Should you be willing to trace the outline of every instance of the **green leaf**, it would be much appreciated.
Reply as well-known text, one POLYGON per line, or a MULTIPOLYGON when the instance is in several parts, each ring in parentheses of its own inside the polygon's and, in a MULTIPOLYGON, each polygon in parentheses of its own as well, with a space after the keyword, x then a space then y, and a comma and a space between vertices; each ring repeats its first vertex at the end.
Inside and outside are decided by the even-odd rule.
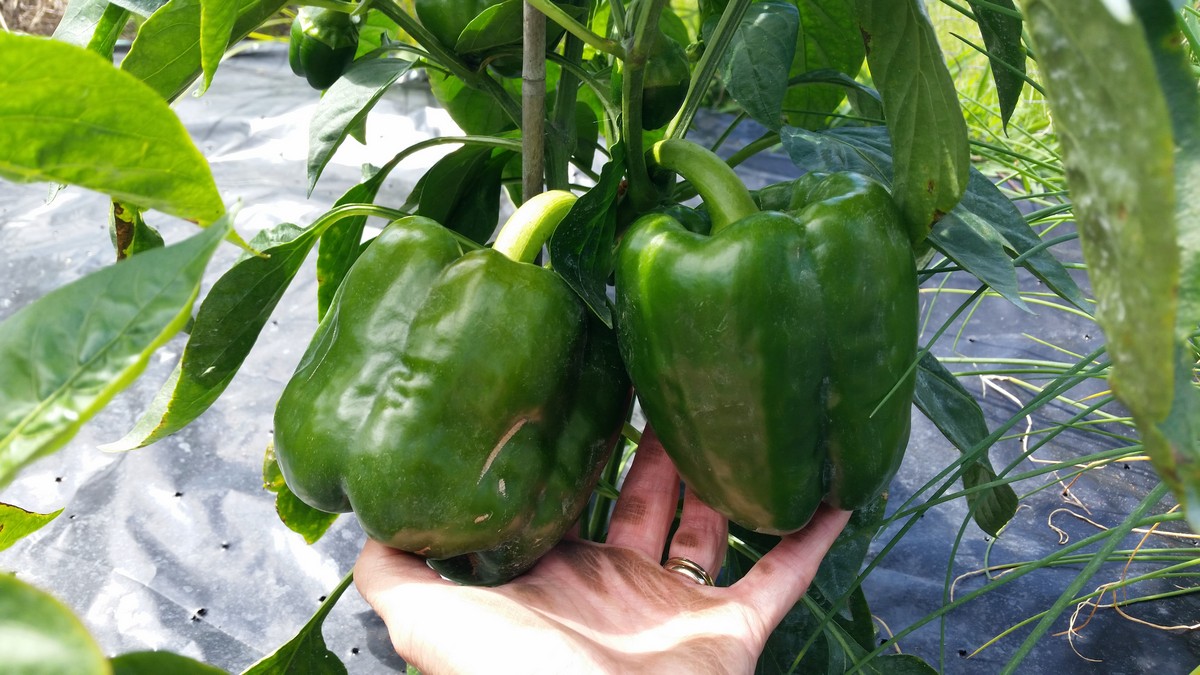
POLYGON ((309 506, 298 498, 287 486, 278 464, 272 442, 267 448, 264 456, 263 473, 264 489, 276 494, 276 510, 280 519, 288 528, 302 536, 309 545, 319 540, 340 515, 324 512, 309 506))
POLYGON ((9 483, 22 466, 61 447, 117 393, 126 387, 143 371, 151 355, 186 324, 208 260, 228 230, 228 220, 222 220, 181 243, 141 254, 100 270, 57 289, 26 306, 0 324, 0 372, 5 373, 5 384, 0 390, 0 487, 9 483))
MULTIPOLYGON (((989 434, 982 410, 978 403, 952 374, 931 353, 925 352, 918 363, 914 400, 917 407, 961 453, 967 454, 982 442, 989 434)), ((979 528, 993 536, 998 536, 1001 530, 1015 514, 1018 504, 1017 496, 1010 485, 1005 484, 968 495, 968 505, 974 505, 974 518, 979 528)), ((984 449, 966 463, 962 476, 964 488, 970 488, 996 480, 997 476, 984 449)))
POLYGON ((795 5, 775 0, 767 0, 749 6, 737 27, 728 48, 721 61, 720 76, 731 97, 741 105, 750 117, 771 129, 779 129, 782 124, 782 109, 788 86, 789 73, 796 50, 800 17, 795 5))
POLYGON ((1026 54, 1022 41, 1022 19, 1012 0, 968 0, 977 22, 986 48, 997 92, 1002 121, 1005 128, 1019 100, 1020 94, 1025 82, 1026 64, 1026 54), (997 6, 1012 11, 1008 13, 998 10, 997 6))
MULTIPOLYGON (((860 31, 851 7, 843 0, 792 0, 799 12, 800 27, 794 56, 789 73, 793 83, 798 76, 815 71, 835 71, 852 82, 861 69, 865 53, 860 31)), ((789 87, 783 102, 783 108, 788 124, 808 128, 825 128, 827 114, 835 111, 847 94, 843 88, 826 84, 806 83, 789 87)))
POLYGON ((914 243, 927 237, 931 225, 953 209, 967 187, 969 160, 967 129, 952 80, 921 0, 855 0, 869 66, 876 86, 883 98, 885 115, 895 151, 893 196, 908 221, 914 243))
POLYGON ((110 672, 108 664, 102 652, 85 627, 71 611, 51 596, 21 581, 7 573, 0 573, 0 652, 3 656, 4 670, 7 675, 36 675, 52 673, 70 673, 74 675, 104 675, 110 672))
MULTIPOLYGON (((128 54, 122 62, 121 68, 143 80, 164 99, 171 101, 183 93, 203 73, 202 56, 202 0, 171 0, 157 9, 141 26, 128 54)), ((237 20, 233 23, 227 44, 237 43, 284 6, 286 0, 228 0, 236 10, 237 20)))
MULTIPOLYGON (((1161 190, 1169 180, 1175 192, 1140 193, 1123 184, 1116 218, 1098 209, 1105 203, 1088 202, 1087 221, 1081 218, 1086 255, 1092 275, 1106 279, 1102 292, 1098 282, 1101 318, 1116 366, 1111 380, 1115 394, 1131 411, 1156 469, 1184 507, 1191 527, 1200 531, 1200 398, 1195 386, 1195 354, 1189 342, 1200 318, 1200 210, 1193 196, 1200 187, 1200 99, 1175 12, 1163 2, 1147 0, 1133 3, 1158 83, 1157 92, 1130 92, 1150 99, 1143 113, 1157 125, 1137 138, 1122 138, 1123 146, 1111 148, 1113 152, 1132 152, 1130 171, 1140 168, 1159 171, 1133 177, 1139 189, 1161 190), (1140 306, 1141 315, 1126 315, 1127 305, 1138 302, 1132 279, 1119 277, 1136 269, 1149 288, 1166 288, 1177 282, 1178 306, 1171 308, 1170 297, 1155 297, 1155 306, 1140 306), (1143 331, 1150 345, 1161 345, 1172 309, 1174 331, 1169 373, 1162 372, 1161 354, 1151 354, 1148 347, 1133 340, 1139 329, 1134 320, 1152 321, 1143 331), (1159 158, 1164 130, 1162 106, 1169 120, 1170 154, 1159 158), (1170 177, 1162 175, 1162 165, 1153 160, 1173 160, 1170 177), (1134 196, 1150 194, 1155 197, 1134 202, 1134 196), (1174 219, 1162 219, 1163 210, 1169 210, 1174 219), (1178 259, 1178 277, 1170 267, 1178 259), (1109 260, 1116 250, 1119 260, 1109 260), (1164 417, 1163 404, 1170 404, 1164 417), (1115 335, 1122 341, 1113 346, 1115 335)), ((1074 194, 1079 180, 1094 181, 1089 174, 1098 167, 1097 149, 1082 144, 1097 135, 1078 128, 1072 129, 1081 146, 1073 152, 1085 157, 1076 168, 1081 175, 1076 177, 1068 163, 1068 178, 1074 194)), ((1135 62, 1138 75, 1145 72, 1142 44, 1122 45, 1120 62, 1135 62)), ((1121 21, 1105 15, 1103 30, 1127 34, 1132 31, 1121 21)), ((1040 18, 1055 16, 1052 11, 1042 7, 1040 18)), ((1052 105, 1065 106, 1072 102, 1051 99, 1052 105)), ((1077 65, 1066 59, 1059 65, 1064 68, 1077 65)))
POLYGON ((1200 394, 1194 386, 1195 358, 1187 343, 1200 320, 1200 206, 1193 197, 1200 189, 1200 99, 1188 54, 1174 20, 1176 15, 1161 3, 1147 0, 1134 4, 1142 23, 1168 107, 1175 144, 1175 221, 1180 259, 1179 303, 1176 315, 1176 349, 1172 406, 1167 418, 1152 432, 1144 434, 1145 442, 1157 469, 1173 487, 1193 530, 1200 530, 1200 394))
POLYGON ((344 665, 337 656, 327 649, 321 632, 322 624, 326 617, 353 579, 352 573, 346 575, 334 590, 330 593, 310 620, 301 629, 297 636, 274 652, 247 669, 242 675, 279 675, 301 673, 308 675, 344 675, 347 671, 344 665))
POLYGON ((167 0, 112 0, 111 4, 122 7, 139 16, 147 18, 164 5, 166 4, 167 0))
POLYGON ((116 260, 122 260, 145 251, 163 247, 165 243, 160 234, 146 223, 138 207, 113 200, 110 206, 110 215, 109 232, 116 254, 116 260))
MULTIPOLYGON (((454 50, 459 55, 477 54, 501 47, 519 45, 523 38, 523 22, 524 0, 504 0, 486 8, 466 25, 458 37, 454 50)), ((548 48, 552 48, 562 37, 565 29, 553 22, 547 20, 545 41, 548 48)), ((586 11, 585 7, 566 5, 561 8, 578 20, 585 20, 586 11)))
MULTIPOLYGON (((1063 154, 1085 257, 1098 303, 1097 314, 1114 364, 1110 378, 1114 393, 1131 410, 1140 430, 1147 430, 1164 421, 1173 407, 1175 388, 1178 294, 1193 295, 1195 282, 1182 278, 1180 241, 1195 232, 1194 199, 1194 147, 1180 146, 1172 135, 1171 116, 1150 46, 1136 17, 1114 15, 1102 1, 1031 0, 1024 6, 1063 154), (1189 155, 1176 164, 1176 151, 1189 155)), ((1183 482, 1192 482, 1177 474, 1176 451, 1195 456, 1195 437, 1174 451, 1167 445, 1147 441, 1147 448, 1160 474, 1180 496, 1183 482)), ((1187 317, 1184 326, 1190 331, 1197 317, 1187 317)), ((1194 78, 1186 97, 1196 96, 1194 78)))
MULTIPOLYGON (((472 135, 491 135, 516 128, 513 122, 490 94, 470 87, 462 79, 427 68, 430 85, 435 98, 445 109, 453 121, 465 132, 472 135)), ((513 78, 503 78, 500 83, 503 88, 519 100, 521 93, 521 80, 513 78)))
POLYGON ((44 526, 61 514, 62 509, 49 514, 34 513, 9 504, 0 503, 0 551, 7 549, 19 540, 44 526))
POLYGON ((201 0, 200 43, 201 61, 203 80, 199 93, 203 93, 211 84, 212 79, 229 44, 232 31, 237 19, 237 5, 227 0, 201 0))
POLYGON ((1175 192, 1177 196, 1174 206, 1176 237, 1180 259, 1180 286, 1176 325, 1176 338, 1181 341, 1190 337, 1200 320, 1200 204, 1193 196, 1200 193, 1200 96, 1197 92, 1197 79, 1192 69, 1185 43, 1176 23, 1176 15, 1164 4, 1165 0, 1140 0, 1133 5, 1142 22, 1162 91, 1167 104, 1175 147, 1175 192))
POLYGON ((289 222, 255 235, 249 245, 266 256, 245 256, 218 279, 200 305, 180 362, 145 413, 124 437, 100 448, 106 452, 123 452, 146 446, 180 430, 209 408, 230 383, 252 348, 272 312, 304 261, 320 233, 316 229, 303 230, 289 222))
POLYGON ((113 675, 160 675, 167 672, 173 675, 219 675, 228 672, 187 657, 169 652, 155 651, 144 651, 123 654, 112 658, 110 662, 113 670, 113 675))
POLYGON ((549 242, 550 259, 559 274, 606 326, 612 327, 612 315, 605 289, 608 277, 612 270, 613 243, 616 229, 618 195, 625 169, 623 144, 616 144, 611 151, 611 160, 603 167, 597 184, 578 199, 566 216, 559 224, 549 242))
MULTIPOLYGON (((988 178, 972 168, 968 188, 960 202, 932 231, 928 240, 940 251, 1018 307, 1027 308, 1022 298, 1010 255, 1023 255, 1040 244, 1041 240, 1011 203, 988 178)), ((868 175, 889 186, 892 170, 891 148, 885 129, 877 127, 865 128, 846 127, 819 133, 787 127, 782 132, 783 145, 796 166, 812 171, 853 171, 868 175)), ((1066 300, 1087 311, 1089 306, 1074 280, 1047 248, 1025 256, 1022 265, 1066 300)))
POLYGON ((57 40, 89 49, 111 61, 116 43, 128 22, 130 14, 128 10, 107 0, 71 0, 52 37, 57 40))
POLYGON ((146 446, 183 428, 210 407, 225 389, 248 354, 275 306, 319 235, 319 231, 305 231, 289 222, 262 231, 252 239, 250 246, 263 254, 254 257, 245 252, 236 265, 216 282, 199 309, 181 360, 147 410, 126 436, 115 442, 100 446, 103 451, 122 452, 146 446))
POLYGON ((498 150, 491 146, 465 145, 440 159, 418 180, 404 207, 405 211, 415 209, 416 215, 427 217, 482 244, 487 242, 496 229, 499 219, 499 206, 502 173, 513 153, 507 150, 498 150))
POLYGON ((307 167, 308 179, 308 194, 312 192, 323 170, 352 128, 361 123, 386 90, 403 74, 411 68, 412 62, 400 59, 380 58, 353 62, 341 77, 326 92, 319 103, 310 125, 310 135, 307 167))
POLYGON ((93 52, 50 39, 0 32, 0 177, 17 182, 47 181, 77 185, 99 191, 126 202, 209 224, 225 211, 208 166, 174 112, 150 89, 93 52))
MULTIPOLYGON (((366 215, 339 219, 321 235, 318 251, 316 274, 317 281, 318 319, 322 319, 330 306, 336 291, 358 255, 366 221, 366 215)), ((379 188, 403 155, 398 155, 392 161, 372 173, 361 183, 348 190, 333 206, 358 203, 373 203, 379 188)))
POLYGON ((458 39, 453 51, 459 54, 467 54, 484 51, 497 47, 519 43, 522 39, 523 15, 524 0, 505 0, 485 9, 465 26, 458 39))

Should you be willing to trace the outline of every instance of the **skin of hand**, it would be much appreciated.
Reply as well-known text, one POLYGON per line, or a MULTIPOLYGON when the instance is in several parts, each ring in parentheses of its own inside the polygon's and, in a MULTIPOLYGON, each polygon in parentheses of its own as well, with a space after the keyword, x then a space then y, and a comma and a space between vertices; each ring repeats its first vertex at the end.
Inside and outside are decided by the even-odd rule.
POLYGON ((807 589, 822 559, 851 515, 823 505, 805 529, 787 536, 731 587, 707 587, 661 567, 662 551, 694 561, 715 576, 725 556, 727 521, 686 490, 679 528, 666 546, 677 504, 679 477, 651 429, 647 428, 612 516, 607 542, 601 545, 568 537, 545 555, 531 571, 506 584, 493 588, 460 586, 441 578, 419 557, 368 540, 354 569, 358 591, 386 622, 396 652, 424 673, 641 673, 751 673, 770 634, 807 589))

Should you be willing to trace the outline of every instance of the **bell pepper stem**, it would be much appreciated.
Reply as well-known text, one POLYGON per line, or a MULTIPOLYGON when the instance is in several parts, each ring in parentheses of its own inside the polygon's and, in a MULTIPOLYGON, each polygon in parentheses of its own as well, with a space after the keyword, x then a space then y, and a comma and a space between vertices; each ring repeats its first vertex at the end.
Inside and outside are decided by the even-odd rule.
POLYGON ((518 208, 502 227, 492 248, 517 262, 532 262, 555 229, 574 204, 577 198, 574 194, 563 190, 550 190, 532 197, 518 208))
POLYGON ((655 144, 648 153, 652 162, 658 166, 681 175, 691 183, 703 200, 711 216, 712 234, 733 223, 759 211, 749 192, 735 172, 716 154, 691 142, 675 139, 668 139, 655 144))

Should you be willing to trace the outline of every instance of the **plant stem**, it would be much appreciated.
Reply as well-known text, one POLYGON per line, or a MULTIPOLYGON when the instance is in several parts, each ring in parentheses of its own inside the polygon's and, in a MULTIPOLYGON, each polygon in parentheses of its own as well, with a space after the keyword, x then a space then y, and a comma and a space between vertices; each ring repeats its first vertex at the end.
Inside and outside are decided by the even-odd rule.
POLYGON ((372 6, 394 22, 455 76, 464 81, 467 85, 491 95, 514 124, 521 125, 522 117, 520 106, 499 83, 485 72, 473 70, 451 50, 442 45, 438 39, 392 0, 374 0, 372 6))
MULTIPOLYGON (((577 73, 582 60, 584 42, 576 34, 568 33, 566 37, 561 60, 573 67, 562 67, 555 93, 555 101, 546 146, 547 161, 546 174, 546 184, 551 189, 567 189, 569 185, 569 167, 571 156, 576 145, 576 101, 581 81, 577 73)), ((575 7, 581 6, 578 0, 566 0, 575 7)))
POLYGON ((522 121, 522 200, 527 201, 543 191, 545 183, 546 63, 544 59, 546 34, 545 16, 528 1, 523 4, 522 121))
POLYGON ((572 193, 560 190, 551 190, 527 199, 505 223, 498 234, 492 249, 517 262, 532 262, 546 241, 577 200, 572 193))
POLYGON ((662 10, 668 0, 644 0, 635 6, 637 11, 633 19, 632 38, 627 40, 626 57, 623 64, 622 83, 622 136, 627 148, 626 160, 629 185, 629 195, 635 210, 640 212, 650 209, 657 200, 655 189, 649 178, 642 142, 642 107, 645 63, 650 49, 660 32, 658 25, 662 10))
POLYGON ((684 138, 700 105, 702 96, 707 90, 719 66, 719 58, 725 54, 734 33, 752 0, 730 0, 726 6, 710 40, 694 70, 687 94, 680 111, 668 125, 666 131, 666 138, 684 138))
POLYGON ((655 144, 650 151, 655 164, 685 177, 699 193, 711 215, 712 225, 711 234, 715 235, 723 228, 752 214, 757 213, 758 209, 745 186, 729 166, 718 156, 706 149, 689 141, 670 139, 655 144))
POLYGON ((550 0, 526 0, 527 5, 531 5, 537 9, 549 19, 566 30, 570 34, 576 37, 598 51, 620 58, 625 58, 624 49, 615 41, 598 35, 576 20, 559 6, 550 0))

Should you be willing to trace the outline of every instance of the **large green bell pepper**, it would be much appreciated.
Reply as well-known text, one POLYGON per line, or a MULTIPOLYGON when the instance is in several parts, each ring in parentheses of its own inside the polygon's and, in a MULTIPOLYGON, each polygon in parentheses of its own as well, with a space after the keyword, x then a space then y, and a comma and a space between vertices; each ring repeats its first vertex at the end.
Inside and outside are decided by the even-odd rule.
POLYGON ((326 89, 339 79, 355 56, 359 38, 358 29, 349 13, 313 7, 301 7, 292 23, 289 42, 289 64, 295 75, 304 77, 313 88, 320 90, 326 89))
POLYGON ((784 210, 760 212, 735 174, 714 154, 684 141, 665 141, 652 148, 653 161, 688 178, 699 192, 712 219, 711 236, 692 233, 667 214, 651 214, 636 221, 621 241, 616 258, 616 307, 619 345, 646 414, 684 479, 700 498, 739 524, 759 532, 782 534, 804 527, 822 499, 839 508, 854 509, 865 505, 886 487, 899 466, 908 438, 916 356, 917 286, 913 256, 901 217, 884 187, 857 174, 809 175, 767 196, 784 210))
POLYGON ((558 274, 529 262, 575 198, 567 192, 548 192, 529 201, 504 226, 493 248, 463 252, 459 239, 435 221, 411 216, 388 225, 353 265, 276 407, 275 450, 286 484, 302 501, 325 512, 353 511, 370 538, 421 555, 442 575, 463 583, 492 585, 507 581, 532 566, 578 518, 626 419, 631 392, 612 331, 597 322, 558 274))

